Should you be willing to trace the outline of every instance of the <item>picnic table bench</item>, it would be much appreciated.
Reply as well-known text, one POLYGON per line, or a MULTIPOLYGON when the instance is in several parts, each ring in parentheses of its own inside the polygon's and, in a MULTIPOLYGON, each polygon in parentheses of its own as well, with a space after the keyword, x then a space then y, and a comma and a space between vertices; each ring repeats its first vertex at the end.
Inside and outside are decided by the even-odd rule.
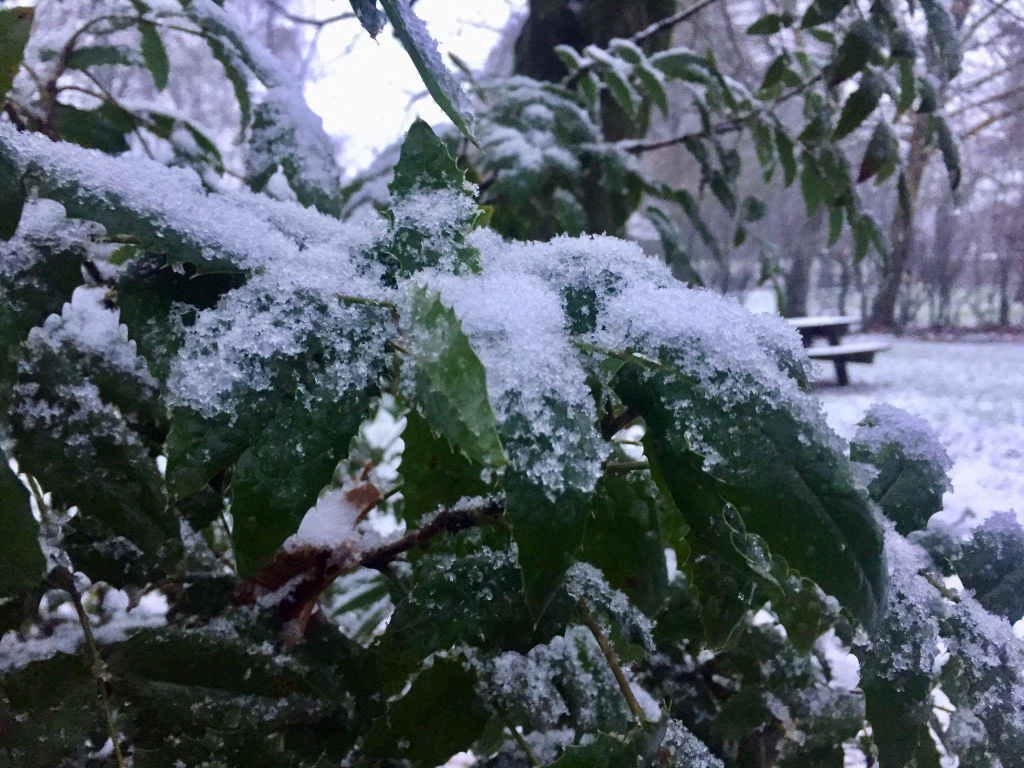
POLYGON ((788 322, 800 333, 809 358, 813 360, 830 361, 834 364, 838 384, 843 387, 849 383, 847 367, 849 363, 872 364, 876 353, 890 349, 886 342, 869 341, 846 343, 842 343, 843 336, 847 334, 853 324, 860 320, 854 316, 791 317, 788 322), (828 345, 812 346, 817 338, 827 339, 828 345))

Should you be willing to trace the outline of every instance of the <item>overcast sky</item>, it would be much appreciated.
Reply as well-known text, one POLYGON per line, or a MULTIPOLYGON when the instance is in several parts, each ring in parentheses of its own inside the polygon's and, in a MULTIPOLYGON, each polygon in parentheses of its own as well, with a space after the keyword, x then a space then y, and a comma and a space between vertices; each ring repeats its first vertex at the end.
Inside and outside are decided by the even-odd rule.
MULTIPOLYGON (((390 144, 408 127, 414 117, 421 116, 430 122, 442 121, 443 114, 424 93, 422 82, 405 52, 388 29, 374 41, 362 31, 357 22, 346 20, 326 27, 320 39, 320 65, 323 75, 309 85, 306 95, 311 108, 321 116, 328 134, 344 139, 341 161, 348 174, 368 164, 378 150, 390 144)), ((453 52, 474 68, 481 66, 499 37, 500 31, 515 11, 525 7, 525 0, 422 0, 414 7, 439 42, 446 63, 451 64, 446 54, 453 52)), ((347 3, 334 2, 308 2, 307 14, 321 18, 336 13, 347 3)))

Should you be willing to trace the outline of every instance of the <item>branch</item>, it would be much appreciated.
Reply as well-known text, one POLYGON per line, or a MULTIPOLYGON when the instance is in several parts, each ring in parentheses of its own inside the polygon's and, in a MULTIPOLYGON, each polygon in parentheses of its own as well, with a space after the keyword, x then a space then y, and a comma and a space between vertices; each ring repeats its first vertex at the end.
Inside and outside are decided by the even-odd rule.
POLYGON ((456 506, 443 508, 419 528, 401 538, 364 553, 359 559, 358 565, 379 570, 410 550, 425 547, 433 537, 445 532, 457 532, 482 523, 496 523, 501 517, 504 511, 504 501, 497 497, 490 497, 477 506, 456 506))
POLYGON ((50 581, 67 592, 70 596, 79 619, 91 662, 91 669, 97 684, 99 698, 118 768, 124 768, 125 764, 120 747, 116 728, 108 696, 106 683, 107 673, 92 632, 89 618, 85 611, 72 574, 66 568, 60 567, 53 570, 49 575, 50 581))
POLYGON ((339 21, 355 18, 354 12, 344 12, 332 16, 319 19, 297 15, 291 12, 281 4, 272 0, 268 0, 267 5, 288 21, 298 24, 313 26, 320 28, 339 21))
POLYGON ((598 644, 632 713, 641 725, 648 721, 635 696, 623 671, 617 655, 596 620, 582 601, 578 601, 576 607, 582 621, 590 630, 598 644))
POLYGON ((972 109, 977 108, 1008 97, 1024 90, 1024 84, 1021 84, 1000 93, 975 102, 964 105, 949 113, 947 117, 956 117, 972 109))
MULTIPOLYGON (((650 25, 627 39, 633 43, 639 44, 665 30, 673 27, 693 16, 717 0, 699 0, 695 4, 687 8, 650 25)), ((566 87, 570 87, 576 83, 583 74, 593 68, 596 65, 592 62, 583 66, 563 79, 561 84, 566 87)))
POLYGON ((965 140, 972 137, 986 128, 1004 119, 1011 117, 1024 111, 1024 106, 1018 107, 993 115, 960 134, 960 139, 965 140))
POLYGON ((812 85, 821 79, 823 75, 819 74, 800 85, 744 115, 727 120, 712 126, 709 131, 690 132, 665 139, 659 139, 648 141, 639 140, 619 142, 617 146, 631 153, 640 153, 659 149, 683 143, 690 139, 730 133, 741 130, 750 119, 771 111, 792 98, 802 93, 812 85))

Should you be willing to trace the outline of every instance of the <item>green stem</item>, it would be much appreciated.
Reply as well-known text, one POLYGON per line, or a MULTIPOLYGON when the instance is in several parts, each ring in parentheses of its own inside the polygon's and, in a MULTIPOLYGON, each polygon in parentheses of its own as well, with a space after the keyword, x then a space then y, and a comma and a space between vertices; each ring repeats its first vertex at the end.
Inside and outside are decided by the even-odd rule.
POLYGON ((641 725, 648 721, 632 690, 613 647, 596 620, 582 601, 577 601, 577 610, 583 622, 592 633, 600 648, 632 713, 641 725))
POLYGON ((91 669, 97 684, 98 695, 118 768, 124 768, 125 764, 119 743, 114 719, 106 687, 106 668, 100 655, 91 629, 91 625, 74 582, 74 576, 66 568, 59 568, 51 573, 51 578, 70 595, 80 623, 91 660, 91 669))
POLYGON ((340 301, 353 304, 376 306, 393 310, 397 310, 397 306, 394 302, 364 297, 352 296, 340 294, 336 294, 336 298, 340 301))
POLYGON ((506 718, 502 717, 506 724, 507 729, 513 738, 526 755, 531 765, 539 768, 541 763, 521 733, 512 724, 508 722, 506 718))
POLYGON ((650 468, 649 463, 645 460, 639 460, 635 461, 609 463, 605 468, 607 472, 618 473, 624 473, 634 471, 645 470, 650 468))

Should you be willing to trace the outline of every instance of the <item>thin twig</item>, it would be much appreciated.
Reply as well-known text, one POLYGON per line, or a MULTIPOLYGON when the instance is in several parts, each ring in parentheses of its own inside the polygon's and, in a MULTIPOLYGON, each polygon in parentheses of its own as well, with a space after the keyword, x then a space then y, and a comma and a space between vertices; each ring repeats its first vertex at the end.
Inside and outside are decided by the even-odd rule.
POLYGON ((580 617, 593 635, 601 650, 631 711, 641 725, 647 722, 647 718, 637 700, 624 673, 616 653, 596 620, 582 601, 578 601, 576 606, 580 617))
MULTIPOLYGON (((627 39, 632 43, 639 44, 665 30, 673 27, 687 20, 717 0, 700 0, 693 5, 652 24, 627 39)), ((573 86, 580 78, 584 74, 594 67, 595 63, 591 62, 584 65, 563 79, 561 84, 567 87, 573 86)))
POLYGON ((124 760, 119 743, 114 719, 111 708, 106 685, 107 672, 93 635, 89 618, 84 608, 72 574, 66 568, 60 567, 50 573, 50 579, 58 586, 66 591, 70 596, 79 619, 91 660, 91 669, 96 682, 101 706, 105 719, 109 737, 112 743, 116 764, 119 768, 124 768, 124 760))
POLYGON ((539 768, 542 765, 530 746, 523 736, 506 718, 502 717, 505 721, 506 727, 516 742, 526 755, 531 765, 539 768))
POLYGON ((492 497, 477 506, 444 508, 419 528, 403 537, 365 553, 360 558, 359 565, 379 570, 408 551, 425 546, 434 536, 444 532, 457 532, 485 522, 496 523, 504 511, 504 503, 500 498, 492 497))
POLYGON ((632 461, 609 463, 605 468, 606 472, 619 473, 624 473, 641 470, 645 470, 650 468, 649 463, 645 460, 632 461))
POLYGON ((368 305, 381 307, 393 310, 397 310, 397 305, 393 302, 385 300, 339 294, 336 294, 336 298, 340 301, 353 304, 368 305))

